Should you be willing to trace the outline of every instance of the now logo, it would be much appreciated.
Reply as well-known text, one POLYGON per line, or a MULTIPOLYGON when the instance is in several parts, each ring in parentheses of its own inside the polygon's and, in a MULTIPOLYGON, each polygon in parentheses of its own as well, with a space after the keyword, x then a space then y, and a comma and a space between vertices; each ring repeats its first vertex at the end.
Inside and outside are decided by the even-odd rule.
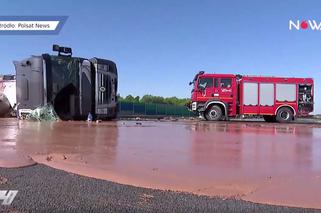
POLYGON ((289 20, 289 30, 305 30, 309 29, 314 30, 321 30, 321 22, 320 22, 313 20, 302 20, 304 21, 296 20, 298 21, 289 20))

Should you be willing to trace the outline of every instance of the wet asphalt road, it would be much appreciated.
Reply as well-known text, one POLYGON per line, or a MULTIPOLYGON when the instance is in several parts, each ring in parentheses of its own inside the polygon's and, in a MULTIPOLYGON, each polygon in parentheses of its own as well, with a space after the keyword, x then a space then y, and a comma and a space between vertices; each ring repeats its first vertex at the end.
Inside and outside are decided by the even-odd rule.
POLYGON ((317 210, 294 208, 266 205, 231 199, 212 198, 204 196, 200 196, 184 193, 180 193, 169 191, 153 190, 118 184, 111 182, 89 178, 69 173, 38 164, 39 165, 16 169, 8 169, 0 168, 0 174, 1 178, 0 185, 0 190, 19 190, 18 194, 10 206, 6 206, 0 205, 0 212, 100 212, 321 212, 317 210))

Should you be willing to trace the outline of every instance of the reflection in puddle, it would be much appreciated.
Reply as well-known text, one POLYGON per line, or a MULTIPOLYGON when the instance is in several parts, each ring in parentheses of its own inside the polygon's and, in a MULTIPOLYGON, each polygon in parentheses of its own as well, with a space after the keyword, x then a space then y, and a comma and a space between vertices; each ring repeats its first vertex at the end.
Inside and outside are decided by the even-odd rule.
MULTIPOLYGON (((35 160, 51 166, 80 174, 139 186, 187 191, 202 194, 228 196, 245 195, 260 187, 273 177, 273 181, 291 177, 303 177, 307 184, 310 177, 321 175, 321 129, 318 125, 282 124, 227 122, 212 123, 191 121, 187 122, 125 121, 96 123, 76 122, 33 122, 17 121, 13 119, 0 119, 0 165, 6 164, 6 160, 21 162, 21 156, 32 156, 35 160)), ((314 183, 315 188, 321 188, 321 184, 314 183)))

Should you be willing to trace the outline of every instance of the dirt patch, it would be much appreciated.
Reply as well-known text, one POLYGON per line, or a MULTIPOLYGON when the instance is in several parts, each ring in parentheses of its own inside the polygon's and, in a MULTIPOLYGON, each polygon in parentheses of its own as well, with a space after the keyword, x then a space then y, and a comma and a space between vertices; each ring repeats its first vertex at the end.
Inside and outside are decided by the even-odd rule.
POLYGON ((0 185, 6 184, 8 180, 7 179, 7 178, 0 176, 0 185))

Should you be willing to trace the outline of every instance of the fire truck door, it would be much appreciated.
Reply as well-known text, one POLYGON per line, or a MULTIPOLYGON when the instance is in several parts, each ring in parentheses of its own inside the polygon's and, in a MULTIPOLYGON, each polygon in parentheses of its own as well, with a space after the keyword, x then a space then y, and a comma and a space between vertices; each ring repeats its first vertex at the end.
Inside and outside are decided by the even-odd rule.
POLYGON ((234 83, 232 78, 221 78, 219 84, 219 92, 220 100, 224 102, 229 104, 232 107, 229 109, 229 114, 232 113, 236 113, 235 102, 236 98, 235 89, 232 88, 236 88, 236 83, 235 81, 234 83))
POLYGON ((214 87, 213 89, 213 78, 209 77, 204 77, 206 78, 199 78, 198 83, 198 88, 200 92, 201 96, 209 98, 210 97, 212 97, 214 87))
POLYGON ((221 78, 220 81, 220 86, 219 91, 221 99, 223 99, 230 100, 233 96, 232 83, 232 79, 230 78, 221 78))

